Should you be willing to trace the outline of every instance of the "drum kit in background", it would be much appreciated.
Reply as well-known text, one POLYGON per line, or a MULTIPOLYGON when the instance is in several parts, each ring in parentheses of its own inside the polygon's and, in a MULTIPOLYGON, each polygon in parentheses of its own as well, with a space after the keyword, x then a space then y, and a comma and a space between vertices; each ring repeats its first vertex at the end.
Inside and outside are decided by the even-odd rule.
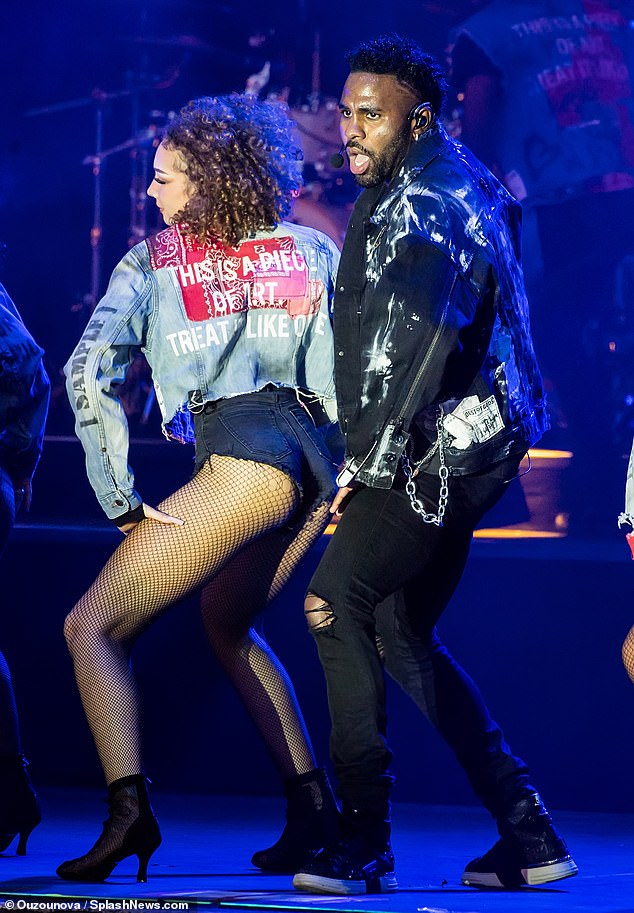
MULTIPOLYGON (((111 157, 126 153, 129 159, 129 211, 128 242, 131 247, 162 227, 160 215, 145 193, 151 180, 154 151, 173 112, 151 109, 148 123, 142 126, 142 103, 150 92, 171 88, 179 77, 179 68, 175 67, 164 78, 144 81, 139 78, 128 88, 118 92, 93 91, 90 96, 26 112, 30 116, 53 114, 73 108, 91 107, 94 115, 94 150, 83 158, 82 164, 91 168, 93 183, 93 223, 90 229, 91 268, 90 292, 71 310, 86 309, 86 321, 102 294, 103 228, 102 224, 103 164, 111 157), (103 140, 104 117, 108 106, 119 99, 130 99, 132 112, 131 136, 116 145, 105 147, 103 140)), ((330 236, 340 248, 358 189, 347 167, 341 167, 338 103, 336 99, 322 96, 319 91, 319 44, 317 35, 313 57, 312 90, 306 100, 292 105, 289 112, 295 124, 295 138, 303 153, 303 187, 293 205, 289 221, 319 230, 330 236)), ((569 463, 571 454, 558 451, 535 451, 531 454, 535 471, 526 477, 537 484, 525 492, 530 518, 494 532, 514 536, 529 534, 563 536, 566 532, 566 515, 559 507, 559 476, 569 463)), ((158 432, 159 422, 150 371, 145 358, 141 355, 131 364, 125 383, 119 388, 119 397, 127 416, 132 436, 145 436, 158 432)), ((184 53, 225 54, 191 36, 178 36, 168 39, 138 38, 135 42, 175 48, 184 53)), ((272 66, 266 63, 261 69, 248 78, 245 92, 285 103, 289 90, 266 96, 272 66)), ((492 530, 481 530, 480 535, 492 536, 492 530)))
POLYGON ((341 145, 339 130, 339 115, 338 104, 335 99, 327 98, 313 101, 291 108, 291 115, 296 125, 295 131, 298 142, 304 153, 304 186, 293 207, 291 220, 299 224, 317 229, 330 236, 341 248, 356 192, 354 183, 347 169, 339 169, 333 164, 341 145))
POLYGON ((90 105, 94 118, 94 150, 81 159, 81 165, 90 167, 93 181, 92 198, 93 219, 89 234, 91 252, 90 291, 84 296, 82 304, 90 311, 94 309, 103 291, 103 216, 104 164, 109 158, 124 152, 128 152, 130 165, 130 210, 128 239, 130 247, 152 232, 148 222, 148 211, 146 191, 151 179, 154 150, 160 141, 161 122, 167 115, 159 111, 152 111, 154 122, 143 128, 138 127, 140 102, 143 93, 150 90, 163 88, 174 81, 163 80, 114 92, 107 92, 95 88, 90 96, 26 111, 28 117, 54 114, 90 105), (129 99, 132 103, 133 132, 131 137, 111 147, 104 147, 104 121, 109 104, 120 99, 129 99))
MULTIPOLYGON (((192 54, 212 56, 216 67, 230 52, 211 46, 189 34, 162 39, 146 36, 126 39, 136 45, 160 51, 171 50, 180 56, 180 63, 169 67, 161 77, 148 77, 133 73, 128 74, 129 87, 113 92, 95 88, 90 95, 26 111, 28 117, 46 116, 86 107, 92 114, 94 128, 94 145, 92 151, 80 160, 82 165, 90 168, 92 177, 92 224, 88 233, 90 248, 90 286, 88 292, 70 306, 72 312, 86 311, 86 322, 105 289, 103 204, 105 189, 104 165, 110 158, 127 154, 129 163, 129 220, 127 236, 130 247, 164 227, 160 215, 145 193, 152 179, 153 158, 164 128, 175 112, 167 110, 145 109, 146 99, 154 99, 157 93, 173 87, 192 54), (129 137, 114 145, 105 146, 104 127, 111 105, 121 100, 127 102, 130 110, 129 137)), ((307 100, 290 108, 297 143, 302 148, 304 185, 294 204, 289 219, 294 223, 320 230, 328 235, 341 247, 356 191, 347 168, 339 170, 330 161, 340 149, 338 104, 335 99, 321 97, 319 93, 319 41, 316 35, 313 62, 312 90, 307 100)), ((140 357, 140 365, 133 365, 121 390, 121 402, 133 425, 147 425, 154 405, 153 389, 145 359, 140 357)), ((248 78, 243 91, 283 102, 290 95, 290 89, 266 95, 271 69, 270 63, 265 63, 261 70, 248 78)), ((109 197, 118 192, 108 188, 109 197)))
MULTIPOLYGON (((85 306, 93 310, 103 291, 103 245, 104 233, 102 205, 104 189, 104 164, 109 158, 124 153, 130 158, 128 243, 131 247, 161 227, 154 208, 147 198, 146 191, 152 176, 152 161, 163 128, 174 112, 157 110, 149 111, 150 123, 142 124, 142 102, 147 93, 171 88, 178 80, 184 60, 180 65, 172 66, 163 77, 135 81, 134 73, 130 78, 130 87, 109 93, 96 87, 89 96, 26 111, 28 117, 54 114, 88 106, 94 116, 94 150, 80 161, 90 168, 93 180, 92 201, 93 219, 89 234, 91 255, 90 290, 84 297, 85 306), (131 109, 130 137, 112 146, 104 147, 104 118, 109 105, 121 99, 129 100, 131 109)), ((335 99, 319 97, 317 91, 312 91, 307 102, 291 107, 290 112, 296 125, 295 133, 298 144, 303 150, 304 186, 293 207, 290 221, 324 231, 341 247, 355 192, 350 175, 337 172, 330 160, 340 149, 338 105, 335 99)), ((189 34, 162 39, 145 36, 127 40, 140 45, 175 49, 189 57, 193 52, 213 55, 215 62, 227 52, 209 45, 189 34)), ((268 61, 260 72, 248 78, 245 92, 263 95, 271 71, 268 61)), ((318 87, 319 76, 317 71, 313 78, 313 90, 318 87)), ((269 98, 283 98, 285 93, 277 93, 269 98)))

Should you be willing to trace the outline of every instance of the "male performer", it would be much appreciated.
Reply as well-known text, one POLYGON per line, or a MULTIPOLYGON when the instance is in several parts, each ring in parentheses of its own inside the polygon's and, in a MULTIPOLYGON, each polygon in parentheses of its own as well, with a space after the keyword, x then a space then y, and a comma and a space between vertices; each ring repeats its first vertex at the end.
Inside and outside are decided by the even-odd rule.
POLYGON ((367 43, 347 56, 351 71, 341 96, 341 132, 352 173, 363 190, 352 214, 338 274, 335 307, 336 380, 340 419, 348 450, 333 508, 342 519, 309 586, 305 612, 326 674, 332 722, 331 750, 343 805, 339 842, 324 848, 293 880, 299 890, 345 894, 397 889, 389 835, 390 751, 387 744, 383 660, 388 671, 418 703, 456 753, 475 790, 496 820, 501 838, 491 850, 466 866, 463 883, 484 886, 534 885, 574 875, 578 870, 528 777, 526 765, 511 754, 476 687, 439 641, 434 627, 462 576, 475 526, 516 476, 520 459, 548 426, 541 380, 532 347, 519 252, 520 206, 465 148, 449 139, 439 122, 445 82, 435 62, 413 44, 392 34, 367 43))

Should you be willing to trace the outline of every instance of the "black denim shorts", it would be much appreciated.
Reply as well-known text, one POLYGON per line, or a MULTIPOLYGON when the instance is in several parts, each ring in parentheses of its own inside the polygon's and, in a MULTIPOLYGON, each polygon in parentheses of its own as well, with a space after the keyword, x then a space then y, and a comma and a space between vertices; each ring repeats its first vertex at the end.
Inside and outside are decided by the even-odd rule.
POLYGON ((195 440, 195 472, 213 455, 224 455, 274 466, 291 478, 299 489, 305 510, 309 510, 332 497, 336 488, 335 481, 337 465, 327 441, 331 426, 328 422, 318 427, 306 408, 299 402, 296 392, 289 388, 277 388, 273 390, 264 390, 206 403, 203 409, 194 416, 195 440))

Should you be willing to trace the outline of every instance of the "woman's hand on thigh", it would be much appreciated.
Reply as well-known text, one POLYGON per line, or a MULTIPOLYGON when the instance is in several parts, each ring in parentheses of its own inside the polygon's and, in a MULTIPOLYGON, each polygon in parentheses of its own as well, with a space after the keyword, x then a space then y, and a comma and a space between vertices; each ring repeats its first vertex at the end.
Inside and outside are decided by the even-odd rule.
MULTIPOLYGON (((149 505, 144 502, 142 505, 145 518, 154 520, 163 524, 183 526, 185 522, 184 520, 173 516, 157 509, 149 505)), ((126 523, 119 527, 120 531, 127 536, 141 521, 126 523)))

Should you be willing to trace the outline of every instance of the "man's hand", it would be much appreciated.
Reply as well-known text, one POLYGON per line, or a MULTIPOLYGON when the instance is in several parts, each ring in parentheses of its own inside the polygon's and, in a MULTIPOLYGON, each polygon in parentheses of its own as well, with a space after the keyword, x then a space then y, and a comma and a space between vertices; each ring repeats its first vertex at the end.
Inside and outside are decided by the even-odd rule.
POLYGON ((340 516, 352 497, 359 491, 362 486, 357 483, 353 483, 349 486, 345 486, 339 489, 330 507, 330 513, 335 514, 340 516))
MULTIPOLYGON (((144 515, 146 519, 152 519, 163 524, 183 526, 185 521, 179 518, 174 517, 157 509, 152 507, 144 502, 142 506, 144 515)), ((130 522, 118 527, 124 535, 128 535, 141 521, 130 522)))

